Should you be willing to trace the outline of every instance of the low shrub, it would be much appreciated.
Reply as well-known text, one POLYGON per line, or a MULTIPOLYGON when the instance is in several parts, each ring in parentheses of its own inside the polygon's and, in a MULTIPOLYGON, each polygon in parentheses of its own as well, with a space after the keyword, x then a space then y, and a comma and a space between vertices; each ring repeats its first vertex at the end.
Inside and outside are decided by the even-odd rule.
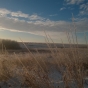
POLYGON ((0 49, 4 48, 5 50, 5 48, 8 49, 21 49, 21 48, 18 42, 17 41, 9 40, 1 39, 0 42, 0 49))

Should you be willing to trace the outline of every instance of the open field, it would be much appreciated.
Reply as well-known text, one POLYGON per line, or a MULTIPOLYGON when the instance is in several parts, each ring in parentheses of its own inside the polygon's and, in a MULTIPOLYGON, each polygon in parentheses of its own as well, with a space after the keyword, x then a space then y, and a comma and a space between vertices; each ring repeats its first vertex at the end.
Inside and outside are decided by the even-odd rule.
POLYGON ((88 49, 86 48, 52 48, 54 49, 50 48, 46 50, 48 50, 51 51, 46 53, 42 52, 38 52, 40 51, 37 49, 35 49, 35 52, 33 52, 29 50, 25 52, 20 52, 14 53, 17 51, 15 51, 11 53, 4 51, 4 52, 0 54, 0 87, 3 88, 88 88, 88 49))
POLYGON ((88 0, 0 0, 0 88, 88 88, 88 0))
MULTIPOLYGON (((77 47, 77 44, 72 44, 70 45, 70 44, 64 44, 64 46, 63 46, 63 44, 60 44, 60 43, 55 43, 54 45, 53 43, 48 43, 48 45, 46 43, 30 43, 30 42, 26 42, 23 44, 23 42, 19 42, 20 49, 18 48, 18 49, 8 49, 6 48, 9 53, 12 53, 15 52, 15 53, 20 53, 20 52, 25 53, 28 52, 27 48, 30 49, 30 51, 36 53, 36 48, 38 50, 39 53, 51 53, 50 49, 52 49, 54 53, 56 51, 56 48, 58 48, 58 50, 61 50, 62 51, 64 49, 65 46, 66 50, 69 50, 70 47, 74 49, 75 47, 77 47), (49 47, 51 48, 49 49, 49 47), (25 45, 24 44, 25 44, 25 45), (49 45, 49 46, 48 46, 49 45), (26 46, 26 47, 25 46, 26 46)), ((81 50, 88 50, 86 49, 87 48, 87 45, 86 44, 80 44, 78 46, 79 49, 81 49, 81 50)), ((0 52, 2 52, 2 49, 0 49, 0 52)), ((3 49, 3 51, 5 51, 5 49, 3 49)))

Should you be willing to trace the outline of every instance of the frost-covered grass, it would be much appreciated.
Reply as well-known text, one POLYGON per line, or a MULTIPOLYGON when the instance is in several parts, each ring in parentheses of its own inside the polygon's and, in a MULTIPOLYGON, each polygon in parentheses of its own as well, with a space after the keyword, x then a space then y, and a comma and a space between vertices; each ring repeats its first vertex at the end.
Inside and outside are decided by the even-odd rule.
MULTIPOLYGON (((0 81, 2 85, 3 82, 8 84, 6 85, 8 86, 15 86, 11 88, 17 88, 17 86, 19 86, 18 88, 21 88, 25 86, 25 88, 59 88, 57 87, 64 88, 84 88, 85 82, 85 78, 87 78, 88 76, 88 51, 87 49, 69 48, 65 48, 61 49, 56 49, 56 51, 52 49, 51 52, 52 53, 39 53, 36 49, 36 53, 29 52, 27 53, 20 53, 16 54, 16 53, 11 54, 6 52, 2 54, 0 54, 0 81), (73 86, 74 85, 76 86, 73 86)), ((2 88, 4 88, 3 86, 2 88)))

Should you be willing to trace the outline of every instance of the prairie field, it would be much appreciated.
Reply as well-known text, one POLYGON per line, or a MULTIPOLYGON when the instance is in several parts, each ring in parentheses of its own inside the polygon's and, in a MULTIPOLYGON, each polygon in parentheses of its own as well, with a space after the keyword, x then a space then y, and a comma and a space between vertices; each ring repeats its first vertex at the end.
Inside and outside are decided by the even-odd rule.
POLYGON ((0 88, 88 88, 88 0, 0 0, 0 88))
POLYGON ((52 48, 48 47, 50 48, 48 50, 51 52, 39 52, 39 50, 37 49, 35 49, 35 52, 30 51, 30 49, 28 49, 28 52, 14 52, 10 53, 6 50, 0 53, 0 87, 3 88, 88 88, 88 49, 86 48, 52 48))

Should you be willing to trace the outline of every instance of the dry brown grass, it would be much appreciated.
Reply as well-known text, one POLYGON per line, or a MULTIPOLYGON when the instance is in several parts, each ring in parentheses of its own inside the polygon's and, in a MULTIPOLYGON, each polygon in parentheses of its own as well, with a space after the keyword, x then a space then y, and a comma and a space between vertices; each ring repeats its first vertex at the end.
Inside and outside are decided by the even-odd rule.
MULTIPOLYGON (((78 49, 79 56, 78 56, 76 51, 73 48, 72 50, 67 48, 68 49, 64 48, 66 49, 58 49, 57 53, 55 53, 54 54, 53 49, 51 53, 43 54, 45 53, 41 54, 38 52, 34 53, 30 52, 33 54, 27 53, 23 54, 21 53, 17 54, 13 53, 14 54, 10 54, 4 53, 6 54, 0 54, 0 81, 6 81, 12 78, 17 77, 22 79, 20 80, 21 86, 23 86, 35 88, 54 88, 54 86, 51 79, 49 77, 50 70, 54 68, 62 75, 62 80, 60 80, 58 77, 58 82, 61 81, 65 84, 64 85, 64 88, 72 88, 69 85, 74 81, 77 86, 77 88, 84 88, 84 78, 88 76, 86 73, 88 69, 88 58, 86 53, 85 55, 85 52, 88 53, 88 50, 86 49, 78 49), (52 54, 53 51, 53 56, 52 54), (75 54, 75 58, 74 56, 75 54)), ((13 82, 17 84, 17 82, 16 81, 12 79, 13 82)))

